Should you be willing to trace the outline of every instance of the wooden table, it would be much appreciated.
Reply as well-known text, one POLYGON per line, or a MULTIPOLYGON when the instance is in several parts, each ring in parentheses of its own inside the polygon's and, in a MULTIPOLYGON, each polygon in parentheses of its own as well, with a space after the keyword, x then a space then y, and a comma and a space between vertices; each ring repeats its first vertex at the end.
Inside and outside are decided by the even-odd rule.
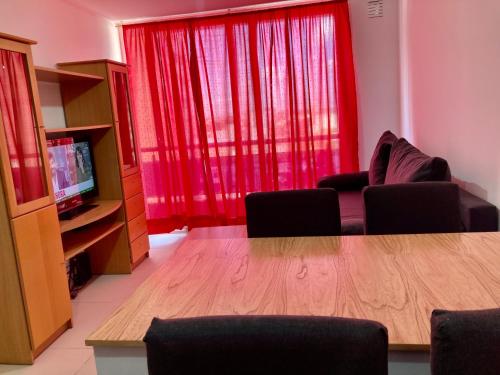
POLYGON ((375 236, 272 238, 260 239, 248 239, 243 226, 194 230, 166 263, 139 287, 132 297, 86 340, 87 346, 102 347, 134 347, 143 349, 142 339, 153 317, 176 318, 212 315, 259 315, 264 314, 337 316, 378 320, 388 328, 390 351, 428 351, 430 342, 430 317, 432 310, 437 308, 463 310, 500 307, 500 233, 477 233, 375 236))

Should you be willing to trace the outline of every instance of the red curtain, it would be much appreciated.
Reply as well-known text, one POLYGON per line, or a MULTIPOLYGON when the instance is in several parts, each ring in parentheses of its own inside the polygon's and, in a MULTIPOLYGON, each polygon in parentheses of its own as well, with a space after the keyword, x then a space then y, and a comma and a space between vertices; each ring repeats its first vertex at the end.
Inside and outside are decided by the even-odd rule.
POLYGON ((191 227, 245 223, 244 197, 248 192, 290 189, 312 188, 321 176, 358 170, 356 95, 348 7, 346 1, 329 3, 192 20, 124 26, 123 31, 126 55, 130 68, 130 79, 135 120, 137 126, 148 219, 151 232, 162 232, 187 225, 191 227))
POLYGON ((18 52, 0 49, 0 116, 3 125, 0 131, 4 132, 17 203, 21 204, 41 198, 47 195, 47 190, 44 180, 40 149, 36 132, 33 106, 31 96, 31 88, 24 55, 18 52))

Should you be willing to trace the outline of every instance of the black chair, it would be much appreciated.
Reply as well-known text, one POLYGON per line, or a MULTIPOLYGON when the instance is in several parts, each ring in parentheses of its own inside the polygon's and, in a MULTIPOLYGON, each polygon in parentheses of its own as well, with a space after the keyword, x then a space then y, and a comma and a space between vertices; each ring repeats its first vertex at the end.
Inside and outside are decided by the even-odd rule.
POLYGON ((500 375, 500 308, 491 310, 454 312, 441 310, 436 310, 432 313, 431 324, 431 363, 432 375, 500 375))
POLYGON ((463 227, 460 214, 459 189, 458 185, 448 182, 418 182, 412 183, 368 186, 363 189, 364 213, 364 234, 402 234, 425 233, 450 233, 463 231, 463 227))
POLYGON ((154 318, 144 340, 146 344, 149 375, 172 374, 299 374, 369 375, 386 375, 388 371, 388 336, 386 328, 381 324, 373 321, 325 317, 271 316, 220 316, 182 319, 164 320, 154 318))
POLYGON ((339 235, 341 231, 338 195, 334 189, 327 188, 323 189, 310 189, 254 193, 247 195, 245 200, 246 208, 248 237, 281 237, 304 236, 326 236, 339 235))

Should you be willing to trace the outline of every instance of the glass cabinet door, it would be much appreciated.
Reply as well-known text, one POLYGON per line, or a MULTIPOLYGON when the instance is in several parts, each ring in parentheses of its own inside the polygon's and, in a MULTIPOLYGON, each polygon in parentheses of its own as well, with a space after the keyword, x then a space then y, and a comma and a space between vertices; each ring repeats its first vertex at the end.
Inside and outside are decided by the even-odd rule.
POLYGON ((37 125, 36 112, 34 108, 33 95, 27 59, 27 55, 24 53, 0 48, 0 151, 1 165, 3 169, 4 185, 12 217, 20 215, 50 203, 50 196, 41 145, 41 132, 37 125))
POLYGON ((113 86, 115 101, 115 118, 120 147, 122 171, 126 176, 130 172, 134 172, 138 165, 135 142, 134 130, 131 113, 127 77, 126 72, 114 71, 112 73, 113 86))

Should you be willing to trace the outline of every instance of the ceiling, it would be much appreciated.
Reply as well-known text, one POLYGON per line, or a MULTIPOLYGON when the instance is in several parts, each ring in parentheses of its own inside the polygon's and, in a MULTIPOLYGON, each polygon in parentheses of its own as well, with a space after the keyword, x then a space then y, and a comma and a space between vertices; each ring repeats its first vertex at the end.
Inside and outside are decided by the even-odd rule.
POLYGON ((263 3, 278 2, 275 0, 66 0, 66 1, 101 15, 113 21, 129 20, 139 18, 158 17, 178 14, 182 14, 238 7, 263 3))

